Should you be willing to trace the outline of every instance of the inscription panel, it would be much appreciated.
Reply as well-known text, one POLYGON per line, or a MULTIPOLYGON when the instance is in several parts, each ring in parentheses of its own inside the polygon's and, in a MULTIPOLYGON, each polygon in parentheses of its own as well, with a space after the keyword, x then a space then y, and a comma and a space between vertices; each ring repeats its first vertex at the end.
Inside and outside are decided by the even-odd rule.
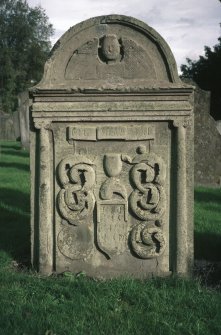
POLYGON ((107 139, 126 139, 127 135, 127 129, 126 127, 118 126, 120 127, 112 126, 104 126, 102 127, 98 127, 97 132, 97 136, 98 140, 107 139))
POLYGON ((111 140, 124 140, 129 141, 146 140, 155 139, 155 129, 149 126, 145 125, 118 126, 103 126, 88 126, 68 127, 68 139, 71 140, 88 141, 111 140))
POLYGON ((96 141, 97 138, 96 133, 96 129, 95 127, 83 126, 85 127, 79 126, 77 127, 68 127, 68 135, 69 139, 80 140, 84 141, 82 140, 96 141))

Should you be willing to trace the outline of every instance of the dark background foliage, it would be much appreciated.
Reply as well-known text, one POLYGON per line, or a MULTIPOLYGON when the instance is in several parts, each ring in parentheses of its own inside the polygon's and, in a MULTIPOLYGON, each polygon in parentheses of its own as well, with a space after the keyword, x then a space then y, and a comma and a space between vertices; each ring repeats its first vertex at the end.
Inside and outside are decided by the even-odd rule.
POLYGON ((221 37, 219 37, 218 40, 219 43, 212 48, 205 46, 205 56, 199 56, 199 59, 195 61, 187 58, 187 65, 181 65, 182 74, 181 78, 189 78, 194 80, 198 84, 200 88, 206 90, 211 91, 211 115, 217 120, 221 120, 221 37))
POLYGON ((44 64, 47 58, 51 47, 50 38, 53 33, 53 29, 44 10, 39 6, 32 8, 27 4, 26 0, 1 0, 0 5, 0 95, 2 102, 2 107, 5 112, 10 112, 15 110, 17 102, 17 94, 23 91, 41 79, 44 64))

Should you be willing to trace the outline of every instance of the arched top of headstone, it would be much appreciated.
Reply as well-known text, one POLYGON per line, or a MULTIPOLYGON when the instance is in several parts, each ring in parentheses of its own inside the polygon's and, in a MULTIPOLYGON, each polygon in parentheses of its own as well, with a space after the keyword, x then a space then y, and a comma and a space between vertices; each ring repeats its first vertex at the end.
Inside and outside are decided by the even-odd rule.
POLYGON ((47 62, 42 80, 35 88, 46 90, 71 90, 75 91, 88 90, 115 90, 126 91, 153 88, 180 87, 186 86, 179 79, 175 60, 169 47, 162 37, 152 28, 140 21, 131 17, 116 15, 109 15, 92 18, 76 25, 69 29, 54 46, 51 56, 47 62))

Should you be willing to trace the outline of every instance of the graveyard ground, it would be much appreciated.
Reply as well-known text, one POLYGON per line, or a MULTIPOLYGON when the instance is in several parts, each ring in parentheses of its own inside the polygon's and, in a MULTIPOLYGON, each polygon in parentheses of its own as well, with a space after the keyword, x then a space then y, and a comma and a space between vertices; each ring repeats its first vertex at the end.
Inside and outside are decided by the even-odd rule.
POLYGON ((196 188, 195 193, 195 249, 196 265, 195 278, 188 280, 175 278, 165 279, 154 279, 143 281, 128 279, 122 279, 106 281, 98 281, 87 278, 83 273, 76 276, 66 273, 60 276, 42 277, 36 273, 30 267, 30 245, 29 240, 30 230, 29 226, 30 214, 29 156, 27 152, 20 149, 19 144, 14 142, 1 142, 0 149, 0 319, 0 334, 9 335, 42 335, 107 334, 190 335, 206 335, 221 334, 221 286, 220 282, 221 272, 220 268, 221 260, 221 189, 196 188))

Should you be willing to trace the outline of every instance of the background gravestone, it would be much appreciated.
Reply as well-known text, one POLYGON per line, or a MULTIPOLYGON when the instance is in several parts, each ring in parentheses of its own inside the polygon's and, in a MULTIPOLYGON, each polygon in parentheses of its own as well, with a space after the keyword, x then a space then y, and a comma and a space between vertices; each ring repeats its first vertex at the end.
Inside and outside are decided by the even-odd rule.
POLYGON ((210 114, 210 92, 202 90, 195 84, 196 88, 194 94, 194 110, 195 116, 194 123, 195 127, 194 131, 195 135, 194 146, 195 146, 194 151, 195 169, 194 167, 195 174, 194 178, 195 184, 205 185, 210 186, 214 186, 219 184, 221 176, 221 136, 218 131, 216 126, 216 122, 210 114))
POLYGON ((31 160, 32 182, 32 263, 43 273, 70 271, 76 272, 85 271, 88 275, 105 278, 123 275, 146 277, 152 275, 188 274, 192 266, 193 256, 193 88, 181 82, 178 76, 175 61, 169 47, 157 32, 145 24, 135 19, 117 15, 111 15, 87 20, 70 29, 55 46, 51 58, 46 64, 42 81, 31 90, 31 160))
POLYGON ((21 144, 23 148, 29 149, 30 145, 29 132, 29 95, 28 91, 21 92, 23 93, 18 94, 18 108, 19 120, 20 130, 21 144))
POLYGON ((0 110, 0 139, 3 140, 15 140, 15 135, 14 130, 13 119, 11 115, 7 114, 0 110))
POLYGON ((221 171, 221 136, 217 128, 217 123, 210 114, 211 94, 209 91, 202 90, 193 80, 184 78, 183 81, 195 87, 194 92, 194 181, 195 185, 216 186, 220 185, 221 171))
POLYGON ((17 109, 16 111, 14 111, 12 115, 13 119, 13 125, 14 129, 13 133, 15 134, 15 140, 20 141, 21 137, 20 124, 19 117, 19 113, 17 109))

